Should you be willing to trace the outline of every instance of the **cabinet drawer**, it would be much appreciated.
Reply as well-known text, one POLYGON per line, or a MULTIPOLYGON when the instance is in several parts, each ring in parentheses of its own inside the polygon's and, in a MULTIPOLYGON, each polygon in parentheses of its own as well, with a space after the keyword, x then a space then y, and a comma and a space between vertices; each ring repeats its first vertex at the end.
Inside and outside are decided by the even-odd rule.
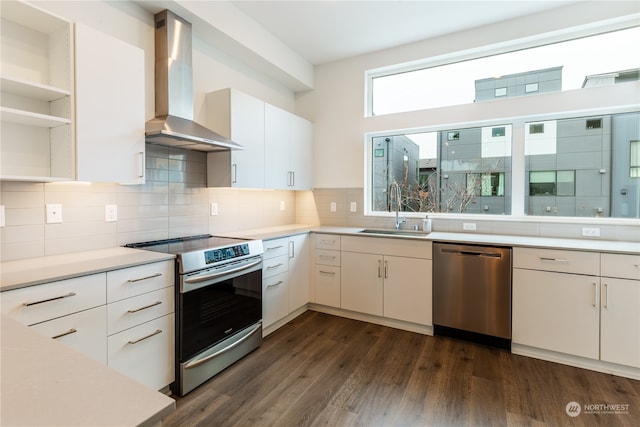
POLYGON ((174 261, 164 261, 162 262, 148 264, 117 270, 107 272, 107 301, 111 302, 120 300, 174 285, 174 261))
POLYGON ((341 252, 337 251, 318 249, 315 253, 315 264, 320 265, 325 265, 340 266, 340 253, 341 252))
POLYGON ((272 258, 263 260, 263 278, 273 277, 275 275, 287 272, 288 268, 288 259, 287 255, 284 255, 272 258))
POLYGON ((341 268, 334 266, 325 266, 319 265, 315 267, 315 303, 339 308, 341 305, 340 293, 341 295, 341 268))
POLYGON ((264 255, 263 254, 264 259, 272 258, 288 254, 288 238, 282 238, 278 239, 263 241, 264 255))
POLYGON ((319 249, 340 250, 341 248, 341 235, 323 234, 315 234, 315 248, 319 249))
POLYGON ((603 253, 601 256, 601 275, 604 277, 614 277, 640 280, 640 256, 636 255, 628 255, 603 253))
POLYGON ((65 316, 31 326, 31 328, 68 346, 104 364, 107 364, 107 351, 106 328, 107 317, 106 312, 105 305, 65 316))
POLYGON ((107 334, 110 335, 160 317, 168 314, 174 312, 174 287, 169 287, 109 304, 107 309, 108 317, 108 323, 107 334))
POLYGON ((289 313, 288 300, 288 288, 289 284, 287 278, 287 273, 277 275, 264 280, 263 281, 263 326, 267 327, 285 316, 289 313))
POLYGON ((102 305, 106 303, 105 273, 84 276, 3 292, 1 298, 2 313, 8 315, 26 325, 30 325, 70 314, 102 305))
POLYGON ((113 335, 107 338, 108 358, 108 366, 137 381, 153 389, 158 390, 166 386, 174 381, 174 313, 165 316, 113 335))
POLYGON ((596 276, 600 274, 600 254, 593 252, 585 252, 561 250, 544 249, 524 248, 515 247, 513 250, 513 267, 517 268, 568 273, 573 273, 596 276))

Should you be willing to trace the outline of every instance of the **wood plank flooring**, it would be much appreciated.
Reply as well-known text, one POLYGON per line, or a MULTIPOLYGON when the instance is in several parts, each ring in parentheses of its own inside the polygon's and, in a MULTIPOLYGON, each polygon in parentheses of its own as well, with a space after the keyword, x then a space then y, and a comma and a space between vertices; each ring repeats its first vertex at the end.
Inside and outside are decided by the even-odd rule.
POLYGON ((183 398, 177 398, 177 410, 164 421, 165 426, 513 426, 637 426, 640 420, 640 381, 632 380, 515 355, 507 351, 444 337, 432 337, 315 312, 308 311, 267 337, 261 347, 183 398), (628 413, 582 413, 574 418, 567 415, 566 405, 573 401, 583 404, 628 404, 628 413))

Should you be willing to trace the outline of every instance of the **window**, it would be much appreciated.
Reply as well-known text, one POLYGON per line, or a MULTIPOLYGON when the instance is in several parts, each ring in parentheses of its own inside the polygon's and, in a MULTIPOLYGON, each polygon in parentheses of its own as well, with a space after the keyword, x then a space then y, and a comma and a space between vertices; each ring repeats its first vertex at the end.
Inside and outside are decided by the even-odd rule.
POLYGON ((504 125, 420 133, 377 136, 371 139, 370 197, 371 211, 389 212, 393 204, 389 197, 389 189, 393 182, 400 186, 402 203, 400 210, 406 212, 442 212, 508 214, 510 210, 507 197, 510 193, 511 153, 511 125, 504 125), (375 155, 380 150, 384 150, 385 156, 381 157, 375 155))
POLYGON ((586 120, 586 128, 589 129, 598 129, 602 128, 602 119, 600 118, 596 119, 594 119, 586 120))
MULTIPOLYGON (((640 56, 628 54, 635 51, 640 43, 640 28, 636 27, 557 43, 545 44, 540 40, 540 46, 527 48, 513 45, 510 52, 497 54, 483 53, 460 53, 458 62, 454 62, 447 56, 426 60, 420 65, 399 64, 391 70, 387 67, 377 70, 370 70, 367 74, 368 115, 372 116, 471 103, 512 97, 578 89, 587 87, 619 83, 639 78, 636 70, 640 67, 640 56), (630 76, 622 79, 609 76, 630 76)), ((496 47, 489 47, 486 51, 490 52, 496 47)))
POLYGON ((635 178, 640 178, 640 143, 639 139, 634 141, 630 141, 630 177, 635 178))
POLYGON ((532 196, 575 196, 575 171, 533 171, 529 173, 529 195, 532 196))
POLYGON ((533 124, 529 125, 529 134, 543 134, 544 132, 544 124, 542 123, 536 123, 538 124, 533 124))

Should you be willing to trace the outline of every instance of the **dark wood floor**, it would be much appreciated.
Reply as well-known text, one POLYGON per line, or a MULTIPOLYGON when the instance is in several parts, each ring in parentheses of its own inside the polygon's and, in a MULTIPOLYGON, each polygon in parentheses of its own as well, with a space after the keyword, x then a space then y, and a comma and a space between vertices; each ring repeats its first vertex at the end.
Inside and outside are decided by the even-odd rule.
POLYGON ((509 426, 637 426, 640 419, 640 381, 636 381, 511 354, 507 351, 442 337, 432 337, 309 311, 266 338, 261 347, 183 398, 177 398, 177 410, 165 420, 164 426, 509 426), (628 404, 628 414, 595 413, 568 417, 566 405, 573 401, 583 404, 628 404))

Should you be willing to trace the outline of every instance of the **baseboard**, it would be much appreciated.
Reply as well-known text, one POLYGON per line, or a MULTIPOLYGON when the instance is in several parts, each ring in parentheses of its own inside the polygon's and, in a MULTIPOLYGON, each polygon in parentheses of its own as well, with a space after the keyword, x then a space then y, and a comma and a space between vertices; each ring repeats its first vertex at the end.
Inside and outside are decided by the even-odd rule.
POLYGON ((531 347, 520 344, 512 343, 511 348, 511 352, 515 354, 553 362, 594 371, 623 377, 638 380, 640 380, 640 368, 636 368, 607 362, 590 359, 552 351, 531 347))

